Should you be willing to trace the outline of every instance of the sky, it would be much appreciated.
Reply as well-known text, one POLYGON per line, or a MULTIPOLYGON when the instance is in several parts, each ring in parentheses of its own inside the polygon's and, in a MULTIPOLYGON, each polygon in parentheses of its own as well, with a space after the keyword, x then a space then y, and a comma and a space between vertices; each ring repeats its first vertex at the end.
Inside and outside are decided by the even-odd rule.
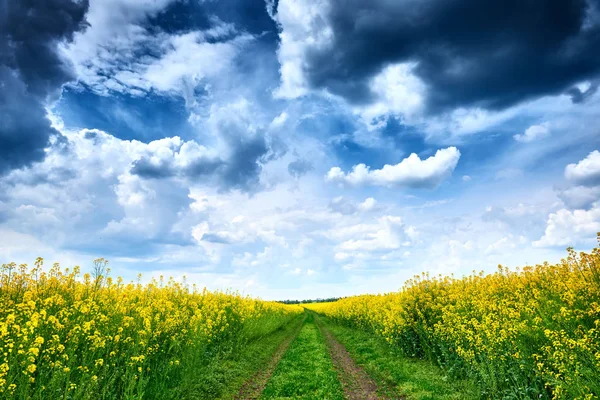
POLYGON ((600 0, 550 0, 538 3, 515 0, 278 0, 0 0, 0 262, 33 263, 36 257, 89 271, 94 258, 108 258, 113 275, 132 280, 141 272, 144 280, 163 275, 216 290, 233 290, 267 299, 300 299, 395 291, 417 273, 463 276, 475 271, 493 272, 500 263, 511 268, 562 259, 568 246, 587 252, 595 246, 600 223, 600 0))

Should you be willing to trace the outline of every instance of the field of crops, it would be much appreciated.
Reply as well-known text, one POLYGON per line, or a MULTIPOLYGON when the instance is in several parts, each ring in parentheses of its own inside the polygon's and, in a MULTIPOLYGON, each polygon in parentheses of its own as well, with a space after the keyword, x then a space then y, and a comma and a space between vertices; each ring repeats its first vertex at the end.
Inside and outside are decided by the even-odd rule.
POLYGON ((311 304, 307 307, 351 327, 374 332, 408 356, 428 359, 438 364, 453 377, 470 377, 475 381, 484 398, 505 399, 596 399, 600 394, 600 250, 596 249, 590 254, 569 252, 568 257, 556 265, 544 264, 513 271, 501 267, 492 275, 475 274, 466 278, 434 277, 424 274, 410 281, 400 292, 383 295, 366 295, 346 298, 336 302, 311 304))
POLYGON ((362 398, 374 398, 375 393, 388 393, 411 399, 597 399, 600 393, 600 248, 589 254, 569 252, 567 258, 555 265, 544 264, 513 271, 501 267, 492 275, 476 274, 463 278, 419 276, 408 282, 398 293, 355 296, 328 303, 312 303, 303 307, 253 299, 234 293, 210 292, 182 282, 160 280, 145 284, 110 279, 105 260, 97 260, 92 274, 81 275, 79 268, 62 270, 57 264, 46 270, 40 258, 33 267, 4 264, 0 273, 0 398, 33 399, 304 398, 362 398), (349 392, 354 386, 363 388, 363 395, 349 392))
POLYGON ((213 359, 224 353, 236 350, 255 338, 266 335, 286 324, 303 311, 300 307, 255 300, 232 293, 214 293, 181 283, 157 281, 144 285, 106 278, 105 262, 97 261, 95 276, 80 276, 79 268, 64 271, 56 264, 45 273, 39 259, 34 268, 10 264, 2 266, 0 285, 0 398, 11 397, 22 399, 96 398, 171 398, 184 381, 213 359))

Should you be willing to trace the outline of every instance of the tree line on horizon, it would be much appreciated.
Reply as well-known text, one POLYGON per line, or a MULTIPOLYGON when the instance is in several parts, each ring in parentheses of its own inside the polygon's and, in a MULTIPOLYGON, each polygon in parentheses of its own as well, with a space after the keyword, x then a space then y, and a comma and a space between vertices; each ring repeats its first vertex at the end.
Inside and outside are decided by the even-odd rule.
POLYGON ((333 302, 337 301, 341 299, 341 297, 334 297, 330 298, 319 298, 315 299, 297 300, 286 300, 276 301, 283 304, 299 304, 318 303, 333 302))

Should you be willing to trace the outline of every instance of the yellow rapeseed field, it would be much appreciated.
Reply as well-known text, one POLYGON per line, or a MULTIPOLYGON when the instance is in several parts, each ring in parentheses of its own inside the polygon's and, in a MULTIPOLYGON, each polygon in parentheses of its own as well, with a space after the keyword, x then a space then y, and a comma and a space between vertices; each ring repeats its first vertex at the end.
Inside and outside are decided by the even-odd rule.
POLYGON ((331 303, 309 304, 308 308, 348 325, 375 332, 410 356, 430 359, 440 364, 451 377, 469 376, 475 379, 481 389, 483 398, 502 399, 597 399, 600 395, 600 251, 597 247, 590 253, 577 254, 569 248, 568 257, 557 264, 530 266, 514 271, 500 266, 494 275, 474 274, 465 278, 418 276, 408 282, 399 292, 382 295, 365 295, 346 298, 331 303))
POLYGON ((57 263, 45 273, 42 259, 38 259, 33 268, 11 264, 3 265, 0 271, 0 398, 38 399, 79 398, 162 398, 181 382, 182 377, 191 366, 206 363, 216 355, 233 349, 247 341, 267 334, 287 323, 304 310, 300 307, 256 300, 233 293, 211 292, 171 280, 164 282, 162 278, 149 284, 127 283, 107 277, 106 261, 97 260, 94 274, 80 275, 80 268, 62 270, 57 263))

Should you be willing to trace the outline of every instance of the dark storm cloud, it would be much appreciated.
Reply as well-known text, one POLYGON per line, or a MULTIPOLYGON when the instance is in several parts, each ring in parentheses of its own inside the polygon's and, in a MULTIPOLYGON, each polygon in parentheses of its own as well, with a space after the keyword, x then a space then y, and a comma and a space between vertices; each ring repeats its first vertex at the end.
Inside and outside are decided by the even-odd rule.
MULTIPOLYGON (((311 50, 305 55, 305 73, 311 85, 316 88, 325 88, 356 103, 370 102, 372 94, 368 86, 369 79, 390 63, 403 62, 416 62, 415 72, 428 87, 428 106, 431 111, 440 111, 461 106, 478 106, 491 109, 500 109, 528 99, 550 94, 564 93, 579 81, 596 78, 600 72, 600 35, 599 0, 558 0, 536 1, 510 0, 410 0, 400 1, 378 0, 330 0, 331 8, 326 19, 333 32, 333 45, 311 50)), ((585 95, 571 88, 570 93, 574 101, 583 100, 585 95)))
POLYGON ((84 29, 86 25, 85 17, 88 7, 88 0, 0 0, 0 174, 25 166, 44 158, 44 149, 47 145, 51 136, 60 134, 51 127, 45 111, 46 103, 57 95, 62 85, 73 78, 71 70, 58 54, 57 46, 61 41, 72 40, 74 32, 84 29))
POLYGON ((20 78, 18 72, 5 66, 0 66, 0 175, 13 169, 24 166, 34 161, 41 161, 44 157, 44 150, 51 135, 56 133, 46 118, 46 114, 42 103, 28 93, 26 84, 20 78))
POLYGON ((231 154, 222 171, 221 178, 221 186, 226 189, 235 188, 250 191, 258 186, 260 173, 262 170, 262 163, 269 154, 269 148, 265 137, 261 135, 257 135, 252 137, 229 137, 228 140, 231 150, 231 154))
POLYGON ((571 96, 573 103, 582 103, 595 94, 598 90, 599 82, 595 81, 586 90, 582 90, 577 87, 573 87, 566 92, 571 96))

